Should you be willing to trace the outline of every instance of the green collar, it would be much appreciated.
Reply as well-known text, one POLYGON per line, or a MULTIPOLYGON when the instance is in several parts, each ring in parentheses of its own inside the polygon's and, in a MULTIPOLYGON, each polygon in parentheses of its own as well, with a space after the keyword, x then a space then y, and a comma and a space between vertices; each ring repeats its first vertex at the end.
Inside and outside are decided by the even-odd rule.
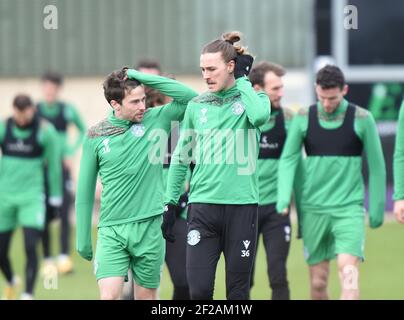
POLYGON ((32 132, 32 127, 24 129, 20 128, 15 124, 12 127, 12 131, 14 136, 19 139, 24 139, 30 136, 32 132))
POLYGON ((43 113, 44 114, 48 116, 53 116, 57 115, 60 111, 60 107, 57 101, 51 104, 49 104, 45 102, 41 102, 39 105, 39 107, 43 113))
POLYGON ((133 124, 131 121, 117 118, 115 115, 113 109, 109 114, 108 118, 109 122, 115 126, 126 128, 128 128, 133 124))
POLYGON ((317 108, 319 111, 320 115, 324 118, 328 120, 332 120, 336 118, 347 110, 348 105, 348 101, 346 99, 342 99, 342 100, 338 106, 334 111, 335 112, 329 113, 325 112, 320 102, 318 100, 317 104, 317 108))
POLYGON ((238 94, 238 92, 236 84, 235 83, 232 87, 226 90, 222 90, 218 92, 212 93, 216 96, 220 98, 225 99, 233 96, 237 94, 238 94))

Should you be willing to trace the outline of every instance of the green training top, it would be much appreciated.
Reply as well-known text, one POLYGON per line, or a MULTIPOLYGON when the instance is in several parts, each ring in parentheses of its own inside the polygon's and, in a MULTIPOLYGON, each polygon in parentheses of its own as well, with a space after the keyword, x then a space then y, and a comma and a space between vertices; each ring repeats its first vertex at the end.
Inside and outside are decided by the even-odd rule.
POLYGON ((270 111, 270 101, 264 92, 256 93, 247 77, 243 77, 236 80, 236 84, 227 90, 216 93, 205 93, 190 101, 182 123, 180 139, 173 155, 169 172, 167 191, 165 202, 174 204, 178 202, 183 182, 190 162, 193 157, 196 164, 192 175, 189 202, 194 203, 235 204, 249 204, 258 203, 258 195, 257 162, 260 131, 259 127, 269 119, 270 111))
POLYGON ((404 99, 400 111, 397 129, 397 133, 395 145, 394 160, 393 166, 394 170, 394 200, 404 200, 404 99))
MULTIPOLYGON (((302 213, 314 213, 340 215, 352 215, 354 211, 364 213, 364 186, 362 174, 362 157, 322 156, 311 156, 304 159, 305 173, 301 202, 302 213)), ((369 167, 370 226, 376 228, 383 223, 384 215, 386 180, 385 165, 379 136, 373 116, 366 110, 356 106, 354 125, 355 132, 363 144, 369 167)), ((295 172, 303 143, 308 127, 308 107, 300 110, 293 120, 279 165, 279 176, 283 178, 278 180, 278 195, 277 210, 281 211, 289 205, 295 172)), ((343 121, 349 103, 344 99, 332 114, 326 114, 319 102, 317 104, 319 124, 324 128, 333 129, 339 127, 343 121)))
MULTIPOLYGON (((78 130, 78 135, 76 139, 71 143, 69 143, 68 138, 68 132, 57 131, 58 140, 61 146, 61 150, 63 158, 71 156, 77 151, 81 144, 85 135, 86 127, 76 108, 70 104, 64 103, 64 112, 63 116, 68 125, 72 124, 76 126, 78 130)), ((60 104, 58 103, 51 104, 51 105, 44 102, 40 102, 39 106, 41 113, 45 115, 50 118, 55 118, 59 115, 60 111, 60 104)))
MULTIPOLYGON (((15 199, 25 199, 43 197, 44 189, 44 173, 43 168, 45 161, 48 165, 49 171, 48 175, 50 195, 50 202, 55 205, 61 205, 62 193, 61 170, 59 158, 60 153, 57 138, 56 131, 50 123, 41 119, 39 126, 37 136, 37 142, 43 149, 42 157, 36 158, 25 158, 14 156, 9 156, 3 155, 0 159, 0 195, 3 197, 9 197, 15 199)), ((12 129, 13 136, 18 139, 25 139, 30 136, 32 132, 32 128, 26 129, 21 129, 14 125, 12 129)), ((0 143, 4 142, 6 131, 6 123, 0 121, 0 143)))
POLYGON ((76 200, 77 230, 77 249, 84 258, 91 260, 92 256, 91 235, 91 220, 97 175, 100 175, 102 186, 101 209, 98 227, 115 225, 143 220, 163 213, 163 163, 171 121, 178 121, 182 120, 188 101, 197 95, 193 90, 174 80, 163 77, 141 73, 134 70, 127 70, 128 77, 160 91, 164 94, 173 98, 172 102, 166 105, 147 109, 141 123, 136 123, 116 118, 112 111, 109 117, 89 130, 84 142, 78 184, 76 200))

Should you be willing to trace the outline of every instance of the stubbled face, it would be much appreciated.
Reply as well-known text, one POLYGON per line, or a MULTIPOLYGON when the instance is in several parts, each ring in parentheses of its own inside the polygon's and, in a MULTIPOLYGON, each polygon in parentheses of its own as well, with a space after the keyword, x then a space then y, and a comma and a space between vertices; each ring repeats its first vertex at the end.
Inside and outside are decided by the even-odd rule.
POLYGON ((200 66, 202 73, 203 78, 207 85, 210 92, 218 92, 224 89, 230 88, 234 83, 234 76, 233 74, 235 63, 232 59, 229 63, 226 63, 223 58, 221 52, 214 53, 205 53, 201 55, 200 60, 200 66))
POLYGON ((21 127, 24 127, 30 124, 33 120, 35 114, 35 110, 36 110, 34 106, 30 106, 23 110, 19 110, 18 108, 14 107, 13 110, 13 117, 16 124, 21 127))
POLYGON ((322 106, 324 111, 327 113, 333 113, 341 102, 348 91, 348 87, 346 84, 342 89, 338 87, 331 88, 327 89, 323 89, 320 85, 316 85, 316 91, 317 97, 322 106))
POLYGON ((114 100, 111 101, 111 104, 115 111, 116 116, 121 119, 128 120, 134 122, 141 122, 144 116, 146 109, 146 98, 145 91, 143 86, 139 86, 127 92, 121 104, 118 103, 114 100))
POLYGON ((263 89, 268 96, 270 100, 271 104, 271 107, 278 108, 280 108, 281 104, 281 100, 284 94, 284 87, 282 78, 276 75, 274 72, 270 71, 265 74, 264 79, 264 87, 263 89))
POLYGON ((51 104, 57 101, 58 97, 61 87, 58 85, 50 81, 43 81, 42 84, 42 91, 44 99, 47 103, 51 104))

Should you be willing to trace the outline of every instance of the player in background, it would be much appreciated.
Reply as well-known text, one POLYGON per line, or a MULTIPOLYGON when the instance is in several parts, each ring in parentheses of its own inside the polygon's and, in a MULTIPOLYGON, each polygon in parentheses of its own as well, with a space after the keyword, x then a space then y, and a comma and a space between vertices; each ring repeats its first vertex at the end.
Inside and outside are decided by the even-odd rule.
POLYGON ((318 71, 315 86, 318 102, 310 107, 302 108, 292 121, 279 165, 278 193, 277 212, 288 214, 295 173, 303 145, 307 155, 304 161, 304 178, 300 203, 305 260, 309 264, 311 295, 312 299, 328 299, 327 289, 329 274, 329 261, 336 257, 341 290, 340 299, 359 299, 359 264, 364 258, 365 231, 364 184, 362 174, 362 152, 366 152, 369 169, 369 215, 371 228, 379 228, 383 223, 384 217, 386 182, 386 170, 380 141, 375 122, 370 112, 347 101, 344 97, 349 90, 341 70, 335 66, 328 65, 318 71))
MULTIPOLYGON (((46 211, 46 220, 42 238, 44 258, 44 264, 42 270, 43 276, 52 274, 55 260, 52 258, 50 224, 54 218, 60 218, 60 227, 59 234, 60 252, 56 261, 57 271, 61 274, 66 274, 73 271, 73 265, 71 257, 70 240, 71 227, 69 221, 69 214, 71 206, 73 189, 72 174, 72 157, 81 145, 86 130, 85 125, 77 109, 71 104, 60 100, 60 93, 63 83, 63 77, 59 74, 55 72, 48 72, 43 75, 41 80, 43 99, 37 106, 37 111, 39 116, 53 124, 57 132, 56 136, 60 145, 60 165, 62 169, 63 203, 57 217, 51 207, 47 204, 46 211), (69 141, 70 134, 69 131, 72 127, 76 128, 78 133, 73 142, 69 141)), ((45 187, 46 197, 49 198, 49 187, 45 179, 45 187)), ((45 167, 45 176, 48 170, 45 167)))
POLYGON ((397 131, 395 147, 393 169, 394 167, 394 201, 395 199, 394 208, 394 213, 396 217, 397 221, 404 224, 404 99, 400 109, 399 118, 397 127, 397 131))
MULTIPOLYGON (((259 199, 258 214, 258 239, 262 233, 267 261, 267 269, 273 300, 290 300, 290 295, 287 274, 287 260, 289 252, 291 237, 291 224, 289 215, 279 215, 276 210, 278 171, 278 164, 286 139, 289 126, 294 114, 291 110, 280 105, 284 92, 283 76, 287 73, 283 67, 274 63, 264 61, 257 64, 251 71, 249 78, 256 92, 263 91, 268 95, 271 105, 271 116, 267 123, 260 127, 261 132, 260 141, 260 149, 258 160, 259 199)), ((295 199, 299 194, 301 183, 300 179, 295 179, 295 199)), ((253 272, 251 282, 251 288, 253 285, 253 272)), ((301 170, 299 167, 299 175, 301 170)))
POLYGON ((0 146, 2 154, 0 161, 0 268, 7 281, 3 298, 16 299, 16 278, 8 255, 12 236, 17 227, 22 227, 24 238, 24 249, 26 257, 25 278, 25 289, 20 298, 26 300, 34 298, 34 290, 38 267, 37 247, 45 222, 45 205, 51 206, 53 212, 59 210, 62 203, 61 176, 61 169, 59 159, 59 152, 56 131, 50 123, 35 116, 36 109, 30 97, 24 94, 15 96, 13 103, 13 115, 4 122, 0 122, 0 146), (48 167, 49 195, 45 204, 44 197, 44 182, 43 167, 45 163, 48 167))

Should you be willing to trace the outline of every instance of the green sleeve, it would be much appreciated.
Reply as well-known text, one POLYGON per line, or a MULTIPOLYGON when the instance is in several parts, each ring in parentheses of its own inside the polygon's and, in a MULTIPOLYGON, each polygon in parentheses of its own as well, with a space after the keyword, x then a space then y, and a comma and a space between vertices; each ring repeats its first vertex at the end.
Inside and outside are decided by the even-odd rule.
POLYGON ((5 136, 6 127, 5 122, 1 121, 0 122, 0 143, 2 143, 5 136))
POLYGON ((372 115, 369 113, 367 117, 361 120, 363 123, 363 135, 362 139, 367 157, 367 161, 369 169, 369 215, 371 228, 376 228, 383 225, 385 204, 386 184, 386 171, 384 158, 380 139, 377 130, 376 124, 372 115))
POLYGON ((96 183, 98 172, 98 165, 97 158, 92 145, 93 139, 85 138, 83 144, 83 150, 81 159, 75 205, 76 211, 76 246, 77 250, 82 257, 88 260, 91 260, 93 256, 92 247, 92 215, 96 183))
POLYGON ((261 91, 257 93, 253 88, 250 81, 247 77, 242 77, 236 80, 236 85, 241 95, 241 99, 244 104, 248 119, 253 126, 258 127, 262 125, 268 121, 270 116, 271 107, 270 102, 268 97, 265 93, 261 91))
POLYGON ((301 158, 301 152, 303 140, 305 133, 304 126, 307 126, 307 120, 302 116, 296 115, 291 122, 284 148, 279 162, 278 173, 278 184, 277 207, 277 211, 281 212, 289 206, 294 183, 295 175, 297 167, 301 158))
POLYGON ((133 69, 129 69, 127 72, 128 78, 137 80, 143 84, 159 91, 165 95, 174 98, 172 102, 164 106, 164 113, 169 119, 181 121, 183 119, 186 108, 189 101, 198 95, 196 92, 189 87, 175 80, 161 76, 143 73, 133 69))
POLYGON ((395 145, 394 158, 393 166, 394 176, 394 200, 404 200, 404 99, 400 111, 398 123, 397 128, 397 133, 395 145))
POLYGON ((60 205, 62 201, 62 169, 60 163, 60 153, 61 155, 60 145, 56 129, 48 122, 40 131, 38 138, 40 144, 43 146, 44 150, 45 159, 47 162, 48 168, 48 172, 47 177, 49 185, 49 192, 50 196, 49 200, 50 204, 55 205, 60 205))
POLYGON ((300 155, 297 166, 296 173, 293 185, 293 189, 294 199, 297 215, 298 231, 298 238, 301 238, 301 226, 302 220, 301 202, 303 190, 304 176, 304 166, 302 154, 300 152, 300 155))
POLYGON ((69 104, 68 109, 68 118, 69 122, 74 124, 77 127, 78 131, 78 135, 74 142, 72 144, 68 144, 66 152, 67 157, 68 156, 72 156, 78 149, 83 141, 86 131, 86 127, 81 117, 76 108, 69 104))
MULTIPOLYGON (((297 216, 297 221, 298 227, 297 238, 301 238, 301 203, 303 187, 304 179, 304 165, 302 153, 301 152, 299 159, 296 170, 296 172, 293 184, 293 195, 297 216)), ((285 127, 287 131, 289 131, 293 117, 296 115, 289 110, 284 109, 285 117, 285 127), (288 111, 288 115, 286 114, 288 111)))
POLYGON ((166 197, 164 203, 169 204, 177 204, 180 196, 184 188, 184 184, 187 173, 192 157, 190 153, 194 150, 195 140, 195 133, 193 129, 192 116, 192 108, 188 107, 185 113, 184 119, 181 125, 180 137, 176 148, 171 159, 171 162, 168 174, 166 197))

